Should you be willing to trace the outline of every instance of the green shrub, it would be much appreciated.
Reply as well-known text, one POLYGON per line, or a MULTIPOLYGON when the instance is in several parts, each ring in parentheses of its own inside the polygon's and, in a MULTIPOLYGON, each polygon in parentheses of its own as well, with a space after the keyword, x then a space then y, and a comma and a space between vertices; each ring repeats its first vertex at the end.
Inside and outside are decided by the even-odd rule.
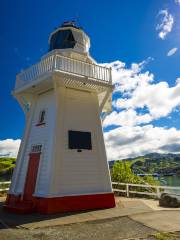
MULTIPOLYGON (((159 182, 155 180, 154 179, 152 176, 149 176, 141 177, 134 174, 131 168, 131 163, 127 161, 117 161, 114 165, 112 169, 111 174, 112 181, 120 183, 140 184, 147 185, 159 185, 159 182)), ((131 186, 130 185, 129 190, 141 192, 156 192, 156 188, 142 187, 135 186, 131 186)), ((125 186, 124 186, 117 184, 113 186, 115 187, 113 188, 118 189, 125 190, 125 186)), ((135 192, 132 196, 136 196, 135 192)))
POLYGON ((117 161, 114 165, 112 171, 112 180, 118 182, 126 183, 130 183, 141 184, 142 182, 142 181, 141 177, 138 176, 133 173, 131 169, 131 165, 130 162, 124 161, 117 161))
POLYGON ((7 173, 5 172, 13 171, 13 170, 15 166, 15 158, 0 158, 0 175, 7 173))

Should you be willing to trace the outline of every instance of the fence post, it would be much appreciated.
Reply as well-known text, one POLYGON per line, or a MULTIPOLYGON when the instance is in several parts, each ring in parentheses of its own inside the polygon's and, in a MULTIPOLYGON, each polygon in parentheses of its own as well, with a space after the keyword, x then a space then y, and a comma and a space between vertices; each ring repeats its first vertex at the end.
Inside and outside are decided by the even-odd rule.
POLYGON ((160 198, 161 193, 160 192, 160 188, 159 187, 155 188, 157 189, 157 197, 160 198))
POLYGON ((126 196, 129 197, 129 184, 126 184, 126 196))

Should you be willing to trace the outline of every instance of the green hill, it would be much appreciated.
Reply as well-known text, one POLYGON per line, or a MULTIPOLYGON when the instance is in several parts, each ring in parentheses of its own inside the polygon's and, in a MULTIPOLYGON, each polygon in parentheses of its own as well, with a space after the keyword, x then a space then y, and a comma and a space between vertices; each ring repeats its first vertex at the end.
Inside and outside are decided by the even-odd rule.
POLYGON ((9 180, 9 179, 12 174, 13 170, 15 166, 16 160, 15 158, 1 157, 0 160, 0 181, 1 179, 4 180, 9 180))
POLYGON ((180 154, 166 154, 153 153, 138 157, 131 159, 126 159, 126 160, 131 162, 131 167, 134 173, 139 174, 144 174, 142 173, 151 174, 156 174, 154 173, 165 175, 180 175, 180 154))

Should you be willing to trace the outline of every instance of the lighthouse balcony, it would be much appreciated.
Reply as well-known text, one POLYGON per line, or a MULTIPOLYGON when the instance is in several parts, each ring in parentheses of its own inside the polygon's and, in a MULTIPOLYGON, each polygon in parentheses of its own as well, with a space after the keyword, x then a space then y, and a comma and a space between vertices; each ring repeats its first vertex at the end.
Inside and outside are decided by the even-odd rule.
POLYGON ((103 86, 105 87, 112 86, 111 69, 97 64, 84 62, 73 58, 68 57, 58 54, 54 54, 52 55, 46 56, 38 63, 28 68, 19 74, 18 74, 16 78, 16 82, 14 92, 20 92, 28 88, 31 88, 41 83, 46 79, 51 76, 55 73, 60 74, 59 76, 63 76, 64 79, 74 79, 78 82, 81 81, 85 85, 87 84, 96 86, 103 86))

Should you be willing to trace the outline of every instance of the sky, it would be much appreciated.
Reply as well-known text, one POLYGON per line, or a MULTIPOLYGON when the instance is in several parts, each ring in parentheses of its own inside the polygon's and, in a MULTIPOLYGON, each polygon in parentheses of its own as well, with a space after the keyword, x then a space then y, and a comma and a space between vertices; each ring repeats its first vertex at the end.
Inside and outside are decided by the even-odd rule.
POLYGON ((180 153, 180 44, 180 0, 146 0, 88 1, 78 0, 74 1, 44 0, 24 0, 2 0, 0 8, 0 50, 1 56, 0 69, 0 155, 16 156, 25 126, 25 119, 24 114, 18 103, 11 94, 15 84, 16 74, 35 63, 48 51, 48 38, 51 32, 65 21, 74 20, 81 26, 91 39, 90 55, 99 63, 112 68, 113 82, 114 86, 112 111, 104 121, 104 134, 108 160, 115 160, 142 155, 153 152, 165 153, 169 152, 180 153))

